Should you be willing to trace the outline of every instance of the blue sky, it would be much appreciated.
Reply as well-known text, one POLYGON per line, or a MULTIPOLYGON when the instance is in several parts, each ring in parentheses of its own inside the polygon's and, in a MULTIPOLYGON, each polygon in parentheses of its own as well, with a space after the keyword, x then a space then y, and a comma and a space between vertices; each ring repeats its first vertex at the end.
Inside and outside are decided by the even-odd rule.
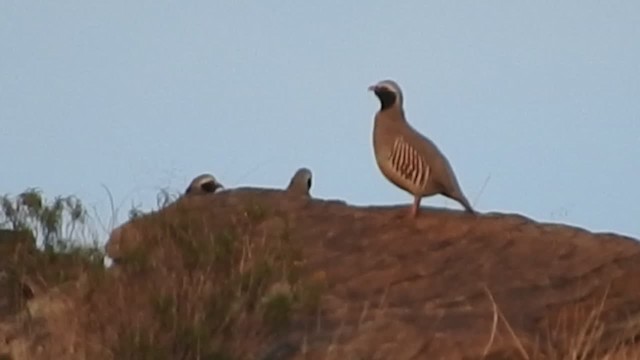
MULTIPOLYGON (((204 172, 214 173, 226 187, 247 186, 284 187, 297 167, 308 166, 314 173, 313 195, 361 205, 410 204, 412 198, 386 181, 375 166, 371 142, 372 120, 379 103, 366 88, 380 79, 393 78, 403 87, 407 120, 436 143, 450 159, 465 193, 481 212, 514 212, 542 221, 563 222, 596 231, 609 231, 640 237, 640 30, 639 1, 538 1, 534 2, 470 1, 267 2, 177 1, 42 2, 0 1, 0 149, 4 155, 0 191, 14 194, 36 185, 48 195, 77 194, 107 222, 111 216, 105 185, 121 208, 115 222, 123 221, 131 204, 153 207, 156 193, 163 187, 181 192, 192 177, 204 172)), ((457 204, 440 196, 422 200, 424 205, 459 208, 457 204)))

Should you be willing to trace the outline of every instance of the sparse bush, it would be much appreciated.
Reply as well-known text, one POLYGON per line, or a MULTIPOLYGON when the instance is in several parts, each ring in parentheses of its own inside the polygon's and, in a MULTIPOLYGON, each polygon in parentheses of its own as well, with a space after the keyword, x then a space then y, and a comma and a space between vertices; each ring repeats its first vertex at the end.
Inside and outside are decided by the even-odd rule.
POLYGON ((73 196, 56 196, 53 201, 47 201, 42 195, 40 189, 30 188, 13 198, 8 195, 0 196, 0 227, 15 230, 30 230, 39 244, 47 250, 63 251, 72 248, 72 244, 78 240, 77 236, 87 235, 80 232, 86 224, 87 212, 81 201, 73 196))
POLYGON ((22 248, 10 258, 13 259, 12 270, 17 278, 28 279, 38 279, 45 288, 76 278, 83 273, 92 269, 102 271, 104 256, 95 239, 91 242, 87 241, 90 236, 87 211, 81 201, 73 196, 58 196, 50 201, 43 196, 41 190, 30 188, 16 196, 4 195, 0 197, 0 228, 29 233, 35 241, 35 245, 44 251, 39 251, 35 248, 22 248))
POLYGON ((136 210, 132 222, 141 227, 145 244, 129 254, 118 276, 111 276, 103 266, 103 252, 98 247, 81 245, 82 235, 86 235, 87 213, 80 201, 73 197, 57 197, 50 202, 37 190, 31 189, 13 198, 6 196, 0 198, 1 211, 0 220, 4 227, 30 231, 42 249, 23 253, 17 259, 16 270, 21 278, 25 274, 45 279, 46 288, 85 276, 88 281, 76 295, 74 313, 80 321, 78 333, 82 343, 101 345, 84 349, 90 359, 195 359, 232 360, 249 358, 254 350, 288 327, 300 309, 308 309, 311 298, 319 299, 319 293, 308 292, 313 287, 303 281, 298 268, 302 252, 290 238, 287 220, 263 204, 247 203, 244 214, 231 214, 223 219, 207 218, 196 210, 183 206, 166 192, 159 195, 158 206, 166 211, 151 214, 136 210), (273 230, 262 227, 267 220, 277 223, 273 230))

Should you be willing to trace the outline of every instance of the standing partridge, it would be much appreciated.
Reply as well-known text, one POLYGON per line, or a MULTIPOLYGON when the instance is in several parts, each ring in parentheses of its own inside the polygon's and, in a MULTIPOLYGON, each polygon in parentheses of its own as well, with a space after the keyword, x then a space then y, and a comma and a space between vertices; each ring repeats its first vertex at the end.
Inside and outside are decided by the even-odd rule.
POLYGON ((376 162, 383 175, 395 185, 413 195, 414 199, 410 212, 411 217, 416 217, 419 211, 421 199, 425 197, 440 194, 459 202, 468 213, 475 213, 461 189, 451 166, 443 154, 433 142, 414 129, 406 120, 403 108, 403 97, 401 89, 394 80, 382 80, 368 89, 374 92, 380 101, 381 106, 374 119, 373 138, 373 144, 376 162))

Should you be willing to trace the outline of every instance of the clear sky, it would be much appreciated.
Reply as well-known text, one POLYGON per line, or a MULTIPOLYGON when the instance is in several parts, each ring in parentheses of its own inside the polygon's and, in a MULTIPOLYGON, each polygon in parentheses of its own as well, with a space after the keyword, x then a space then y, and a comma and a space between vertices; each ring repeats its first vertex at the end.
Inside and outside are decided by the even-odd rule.
MULTIPOLYGON (((633 1, 377 1, 270 2, 266 1, 43 1, 6 0, 0 2, 0 149, 3 155, 0 192, 15 194, 31 186, 40 187, 47 196, 76 194, 109 222, 107 186, 121 209, 115 222, 123 221, 131 204, 151 207, 160 188, 182 191, 193 176, 210 171, 227 187, 246 186, 284 187, 297 167, 308 166, 314 173, 313 195, 361 205, 410 204, 412 197, 385 181, 374 163, 371 140, 372 121, 379 104, 367 87, 381 79, 393 78, 403 87, 407 119, 441 148, 452 164, 465 193, 481 212, 514 212, 542 221, 563 222, 596 231, 611 231, 640 238, 640 1, 633 1)), ((424 205, 460 208, 457 204, 439 196, 422 200, 424 205)))

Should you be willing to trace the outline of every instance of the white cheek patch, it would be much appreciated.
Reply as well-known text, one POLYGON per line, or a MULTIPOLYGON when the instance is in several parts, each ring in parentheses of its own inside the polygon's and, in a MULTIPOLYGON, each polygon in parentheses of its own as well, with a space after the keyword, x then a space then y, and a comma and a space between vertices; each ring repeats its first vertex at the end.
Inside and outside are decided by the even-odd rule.
POLYGON ((403 100, 403 95, 401 90, 397 84, 387 81, 383 81, 379 83, 378 82, 377 86, 385 89, 392 92, 396 95, 397 99, 397 103, 402 104, 403 100))

